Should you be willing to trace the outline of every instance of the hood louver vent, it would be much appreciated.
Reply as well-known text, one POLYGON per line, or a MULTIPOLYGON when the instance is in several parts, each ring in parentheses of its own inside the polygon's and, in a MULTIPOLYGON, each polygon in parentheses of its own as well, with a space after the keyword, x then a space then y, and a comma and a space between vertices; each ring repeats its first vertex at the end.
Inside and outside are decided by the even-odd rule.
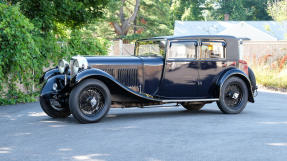
POLYGON ((103 70, 114 77, 115 77, 114 69, 109 68, 107 69, 101 69, 103 70))
POLYGON ((136 69, 118 69, 117 74, 118 74, 117 77, 118 80, 125 85, 128 86, 132 87, 133 86, 137 86, 139 85, 138 76, 138 70, 136 69))
POLYGON ((125 67, 127 66, 121 68, 114 66, 114 68, 110 66, 110 67, 105 68, 101 67, 98 67, 98 68, 103 70, 111 75, 121 83, 126 86, 131 87, 139 87, 140 85, 140 83, 138 77, 138 70, 137 66, 136 68, 125 67))

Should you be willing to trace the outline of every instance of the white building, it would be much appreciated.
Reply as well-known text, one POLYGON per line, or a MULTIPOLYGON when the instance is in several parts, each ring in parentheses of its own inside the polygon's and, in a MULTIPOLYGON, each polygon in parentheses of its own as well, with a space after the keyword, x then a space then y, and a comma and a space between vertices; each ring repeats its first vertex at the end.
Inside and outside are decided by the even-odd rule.
POLYGON ((287 38, 287 21, 282 22, 268 21, 175 21, 174 35, 178 36, 189 35, 231 35, 240 38, 245 38, 256 41, 266 41, 283 40, 287 38))

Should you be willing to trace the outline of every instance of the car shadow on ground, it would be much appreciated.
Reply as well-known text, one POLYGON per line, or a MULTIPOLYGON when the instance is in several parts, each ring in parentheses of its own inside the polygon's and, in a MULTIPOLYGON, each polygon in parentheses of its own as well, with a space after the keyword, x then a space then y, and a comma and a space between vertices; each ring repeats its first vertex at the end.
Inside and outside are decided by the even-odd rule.
MULTIPOLYGON (((108 123, 124 121, 143 120, 148 120, 156 118, 174 118, 181 117, 179 118, 189 117, 209 115, 222 115, 222 114, 219 110, 205 109, 198 111, 190 111, 183 109, 181 109, 175 110, 175 108, 169 109, 156 109, 155 107, 156 111, 151 111, 149 108, 149 111, 140 111, 137 109, 136 111, 132 111, 128 110, 124 111, 125 109, 119 112, 117 111, 109 111, 111 112, 106 115, 106 117, 101 120, 100 123, 108 123)), ((74 123, 78 124, 79 123, 72 115, 67 118, 49 118, 47 117, 42 120, 43 122, 56 121, 66 123, 74 123)))
POLYGON ((132 112, 116 114, 109 114, 101 121, 104 122, 123 121, 136 120, 141 119, 145 120, 143 119, 163 118, 167 118, 182 117, 188 117, 202 115, 206 115, 223 114, 219 111, 215 110, 205 110, 197 111, 179 110, 178 111, 172 110, 167 110, 165 111, 157 111, 139 112, 132 112))

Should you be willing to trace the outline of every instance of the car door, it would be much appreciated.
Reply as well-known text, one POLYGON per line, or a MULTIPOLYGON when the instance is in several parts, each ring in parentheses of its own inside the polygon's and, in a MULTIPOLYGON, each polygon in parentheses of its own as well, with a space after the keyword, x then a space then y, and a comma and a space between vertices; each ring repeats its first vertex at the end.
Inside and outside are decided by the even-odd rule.
POLYGON ((183 40, 181 41, 170 41, 168 47, 166 58, 163 79, 160 88, 159 92, 159 96, 166 98, 192 98, 197 97, 198 75, 199 62, 196 60, 197 48, 197 40, 183 40))
POLYGON ((199 48, 199 52, 198 56, 199 62, 199 81, 200 85, 198 91, 198 96, 202 98, 213 98, 214 92, 214 84, 216 83, 217 77, 221 71, 223 71, 226 67, 226 52, 225 48, 226 44, 224 41, 218 40, 217 41, 211 40, 205 40, 200 43, 199 48))
POLYGON ((162 75, 163 68, 164 64, 165 49, 166 45, 166 40, 151 40, 149 41, 142 41, 137 43, 136 48, 136 55, 141 59, 142 63, 142 73, 139 74, 139 78, 142 78, 142 82, 140 92, 153 96, 158 92, 162 75))

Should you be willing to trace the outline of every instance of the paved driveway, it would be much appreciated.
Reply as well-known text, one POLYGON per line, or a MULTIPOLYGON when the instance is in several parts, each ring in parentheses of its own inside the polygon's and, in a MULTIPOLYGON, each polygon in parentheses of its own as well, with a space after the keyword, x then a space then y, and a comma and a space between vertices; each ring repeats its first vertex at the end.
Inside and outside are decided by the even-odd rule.
POLYGON ((287 160, 287 95, 270 93, 264 92, 260 92, 255 104, 248 104, 247 108, 240 115, 225 115, 220 112, 215 104, 210 104, 204 107, 202 111, 193 113, 186 111, 180 106, 169 104, 160 108, 149 108, 111 109, 107 118, 96 124, 80 124, 72 117, 65 119, 52 119, 45 115, 40 108, 39 103, 0 107, 0 161, 10 160, 25 161, 54 161, 58 160, 93 161, 105 160, 124 161, 130 160, 137 161, 155 161, 164 160, 168 161, 215 160, 222 161, 226 160, 243 161, 249 160, 260 161, 283 161, 287 160))

